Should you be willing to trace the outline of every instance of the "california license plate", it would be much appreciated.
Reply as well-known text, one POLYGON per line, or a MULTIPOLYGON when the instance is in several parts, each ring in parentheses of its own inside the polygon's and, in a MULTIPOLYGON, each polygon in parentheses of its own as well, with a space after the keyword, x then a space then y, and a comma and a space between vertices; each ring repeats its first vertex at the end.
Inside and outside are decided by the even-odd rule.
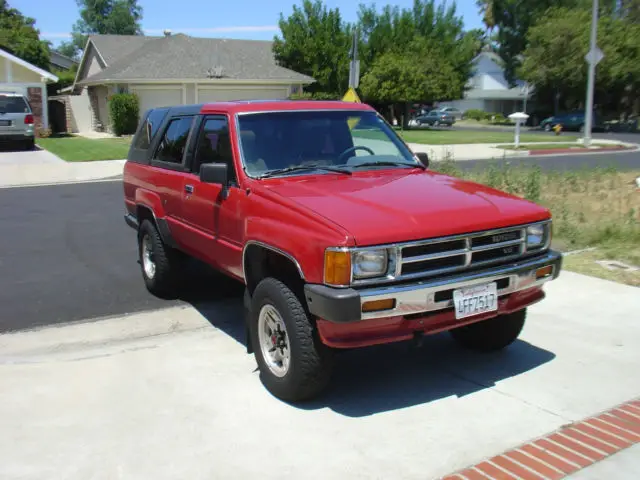
POLYGON ((0 120, 0 126, 11 126, 11 121, 9 120, 0 120))
POLYGON ((494 282, 455 290, 454 289, 453 296, 456 320, 497 310, 498 304, 497 284, 494 282))

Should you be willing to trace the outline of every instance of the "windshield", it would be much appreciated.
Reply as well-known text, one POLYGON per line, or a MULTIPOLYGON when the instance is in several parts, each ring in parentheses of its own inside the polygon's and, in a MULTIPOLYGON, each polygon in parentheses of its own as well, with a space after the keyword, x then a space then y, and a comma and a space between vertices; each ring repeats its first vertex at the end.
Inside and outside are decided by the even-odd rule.
POLYGON ((324 168, 295 168, 308 166, 335 167, 350 170, 362 164, 368 164, 357 170, 380 168, 405 168, 409 166, 420 167, 412 154, 383 120, 375 112, 361 111, 338 111, 312 110, 238 114, 242 159, 248 175, 255 177, 285 169, 281 174, 286 175, 330 174, 331 170, 324 168))
POLYGON ((10 95, 0 95, 0 112, 5 113, 29 113, 29 108, 23 97, 10 95))

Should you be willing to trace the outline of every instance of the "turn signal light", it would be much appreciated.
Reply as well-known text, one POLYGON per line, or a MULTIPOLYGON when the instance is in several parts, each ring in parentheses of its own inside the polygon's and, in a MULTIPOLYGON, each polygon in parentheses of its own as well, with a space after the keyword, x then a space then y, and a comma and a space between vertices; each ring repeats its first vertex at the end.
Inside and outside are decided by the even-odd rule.
POLYGON ((337 250, 325 250, 324 275, 324 280, 326 284, 337 286, 346 286, 350 284, 351 278, 351 254, 349 251, 337 250))
POLYGON ((34 124, 34 116, 30 114, 26 114, 28 115, 25 115, 24 122, 25 124, 30 125, 34 124))
POLYGON ((553 272, 553 266, 551 265, 547 265, 549 266, 542 267, 536 270, 536 280, 541 279, 550 276, 553 272))
POLYGON ((372 312, 377 311, 390 310, 395 307, 395 299, 386 299, 382 300, 377 300, 365 302, 362 305, 362 312, 372 312))

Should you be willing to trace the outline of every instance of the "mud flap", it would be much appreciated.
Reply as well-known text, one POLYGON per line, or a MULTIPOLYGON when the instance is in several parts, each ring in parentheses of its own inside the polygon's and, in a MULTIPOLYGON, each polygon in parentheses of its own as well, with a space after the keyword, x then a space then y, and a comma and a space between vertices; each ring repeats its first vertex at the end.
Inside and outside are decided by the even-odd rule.
POLYGON ((248 288, 245 288, 244 297, 243 299, 244 307, 245 335, 247 352, 248 354, 252 354, 254 352, 251 340, 250 328, 251 314, 251 297, 249 293, 248 288))

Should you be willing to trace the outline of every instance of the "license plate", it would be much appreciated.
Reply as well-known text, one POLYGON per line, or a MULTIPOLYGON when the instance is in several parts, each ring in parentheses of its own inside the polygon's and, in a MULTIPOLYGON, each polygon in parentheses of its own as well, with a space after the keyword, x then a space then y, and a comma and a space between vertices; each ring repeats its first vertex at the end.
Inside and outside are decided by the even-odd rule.
POLYGON ((9 120, 0 120, 0 126, 11 126, 11 121, 9 120))
POLYGON ((494 282, 490 283, 454 290, 453 296, 456 320, 492 311, 496 311, 498 306, 497 302, 498 298, 497 289, 497 284, 494 282))

